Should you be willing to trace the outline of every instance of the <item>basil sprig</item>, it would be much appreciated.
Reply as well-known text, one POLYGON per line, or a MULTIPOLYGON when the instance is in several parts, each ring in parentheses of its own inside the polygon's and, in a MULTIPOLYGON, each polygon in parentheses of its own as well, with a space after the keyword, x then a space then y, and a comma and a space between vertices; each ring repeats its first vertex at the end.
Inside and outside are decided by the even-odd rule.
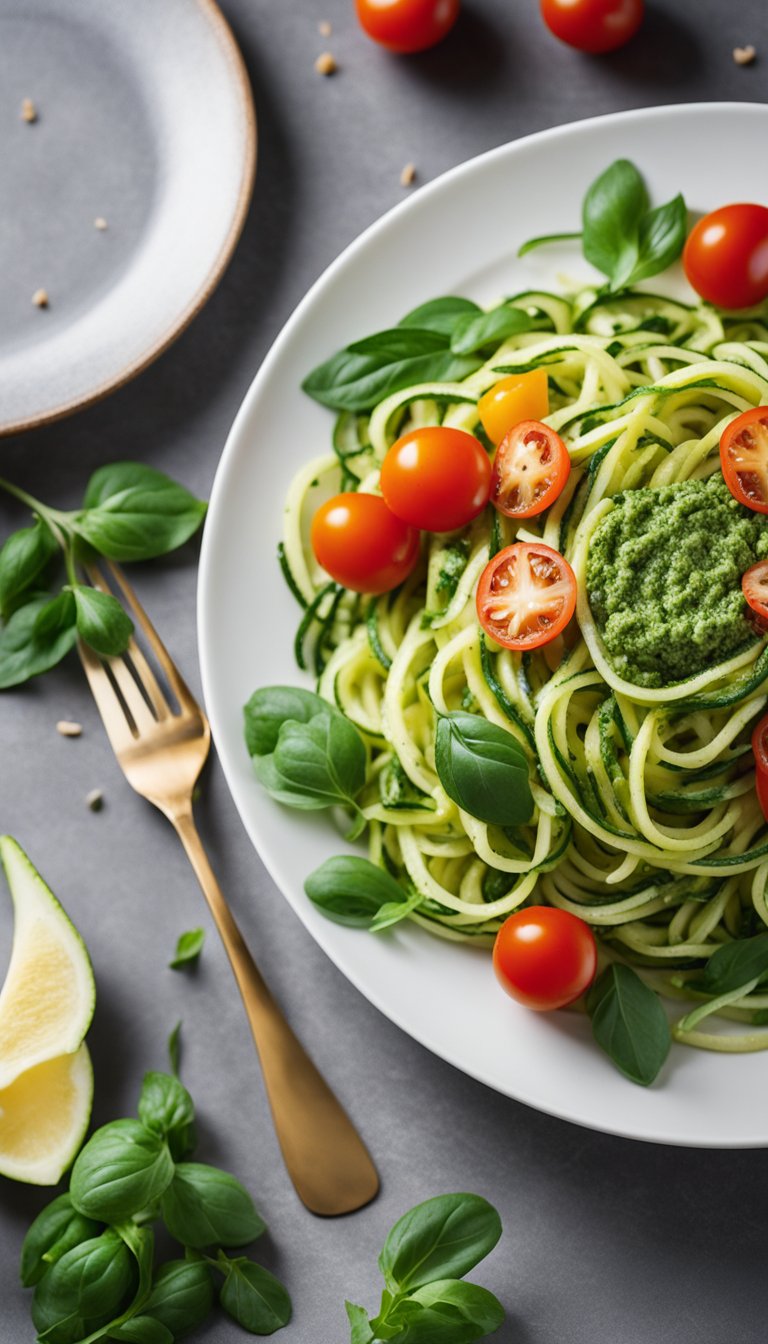
POLYGON ((622 964, 612 964, 596 981, 587 995, 586 1006, 591 1019, 594 1038, 622 1073, 633 1082, 647 1087, 655 1080, 668 1055, 671 1042, 670 1026, 659 997, 631 968, 622 964))
POLYGON ((497 1210, 479 1195, 460 1193, 437 1196, 409 1210, 391 1229, 378 1261, 385 1283, 379 1314, 370 1320, 365 1309, 349 1301, 345 1304, 351 1331, 351 1344, 370 1344, 381 1339, 396 1344, 466 1344, 495 1332, 504 1321, 504 1309, 496 1297, 483 1287, 464 1282, 462 1277, 490 1253, 501 1236, 501 1224, 497 1210))
POLYGON ((134 626, 116 597, 79 583, 76 564, 94 552, 116 561, 151 559, 182 545, 199 527, 207 506, 163 473, 138 463, 122 462, 98 469, 88 483, 82 508, 67 512, 48 506, 1 478, 0 487, 31 509, 37 521, 9 536, 0 550, 0 616, 4 624, 0 632, 0 690, 19 685, 57 665, 73 647, 78 637, 104 657, 116 656, 125 651, 134 626), (59 570, 63 564, 66 583, 61 587, 59 570), (61 589, 55 597, 50 591, 54 584, 61 589))
POLYGON ((522 748, 512 734, 481 716, 460 711, 438 716, 435 749, 436 769, 445 793, 465 811, 488 824, 511 826, 529 821, 533 813, 533 797, 531 792, 527 759, 522 748))
POLYGON ((363 928, 376 932, 402 920, 421 904, 423 897, 416 891, 406 892, 388 872, 360 856, 333 856, 320 865, 305 881, 305 892, 318 910, 328 918, 339 924, 363 928))
POLYGON ((585 258, 607 277, 605 292, 616 293, 663 271, 680 256, 685 242, 687 226, 687 212, 683 197, 679 194, 663 205, 651 209, 646 186, 636 167, 627 159, 617 159, 588 188, 582 207, 582 234, 547 235, 529 240, 519 250, 520 256, 536 247, 561 240, 580 237, 585 258))

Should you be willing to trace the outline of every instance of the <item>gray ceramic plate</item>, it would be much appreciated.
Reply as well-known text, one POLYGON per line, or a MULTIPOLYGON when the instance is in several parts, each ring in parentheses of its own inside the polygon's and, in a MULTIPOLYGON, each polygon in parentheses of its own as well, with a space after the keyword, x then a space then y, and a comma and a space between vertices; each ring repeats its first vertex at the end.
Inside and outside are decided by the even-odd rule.
POLYGON ((255 165, 255 120, 246 72, 230 31, 213 0, 13 0, 0 0, 0 153, 4 196, 0 210, 0 274, 4 275, 0 317, 0 434, 29 427, 72 411, 126 381, 157 356, 196 314, 216 285, 236 243, 250 199, 255 165), (37 120, 24 121, 21 110, 26 99, 35 105, 37 120), (48 307, 37 307, 32 298, 40 288, 48 293, 48 307))

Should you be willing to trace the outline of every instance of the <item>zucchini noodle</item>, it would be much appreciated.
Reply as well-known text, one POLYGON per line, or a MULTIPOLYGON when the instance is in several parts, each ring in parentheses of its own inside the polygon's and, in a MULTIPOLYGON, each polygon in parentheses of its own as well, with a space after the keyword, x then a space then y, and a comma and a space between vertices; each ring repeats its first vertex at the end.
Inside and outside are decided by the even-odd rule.
POLYGON ((534 328, 505 340, 482 367, 461 382, 420 384, 386 397, 369 416, 342 412, 333 433, 333 450, 300 470, 287 497, 283 543, 284 565, 306 609, 301 639, 313 643, 319 693, 346 713, 368 744, 369 770, 359 804, 368 824, 370 856, 422 900, 407 917, 441 937, 490 945, 506 916, 531 899, 570 911, 595 928, 602 962, 631 963, 655 990, 689 1003, 674 1035, 695 1046, 729 1052, 766 1048, 768 1037, 751 1029, 768 1018, 768 998, 754 983, 706 1004, 695 986, 704 961, 723 944, 768 926, 768 832, 755 794, 749 733, 768 703, 768 644, 745 625, 745 646, 725 660, 670 685, 636 684, 616 672, 590 605, 586 577, 590 542, 620 492, 706 478, 719 471, 719 435, 733 416, 768 401, 768 321, 762 311, 733 316, 637 291, 613 298, 526 293, 513 300, 535 318, 534 328), (338 588, 316 564, 308 543, 308 524, 318 503, 341 488, 377 492, 381 461, 395 438, 419 426, 443 424, 480 434, 477 399, 505 375, 541 367, 548 374, 551 411, 545 421, 565 439, 573 466, 566 488, 551 509, 520 524, 489 509, 467 528, 449 535, 424 535, 421 563, 400 589, 372 599, 338 588), (523 655, 495 645, 478 626, 475 604, 477 582, 491 554, 516 539, 545 542, 570 560, 578 585, 576 634, 523 655), (435 713, 459 709, 479 714, 513 734, 527 756, 535 807, 530 823, 501 829, 464 813, 445 793, 435 767, 435 713), (709 1013, 743 1024, 742 1033, 693 1029, 709 1013))

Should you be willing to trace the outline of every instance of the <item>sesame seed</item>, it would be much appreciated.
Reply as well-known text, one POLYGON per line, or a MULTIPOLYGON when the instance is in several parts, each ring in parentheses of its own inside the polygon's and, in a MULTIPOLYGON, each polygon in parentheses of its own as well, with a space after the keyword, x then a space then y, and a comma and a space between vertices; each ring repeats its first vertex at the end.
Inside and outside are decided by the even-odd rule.
POLYGON ((78 737, 83 733, 82 725, 78 722, 66 720, 59 720, 56 725, 57 732, 62 736, 71 738, 78 737))
POLYGON ((32 303, 39 308, 47 308, 49 305, 49 297, 47 292, 44 288, 39 288, 32 294, 32 303))

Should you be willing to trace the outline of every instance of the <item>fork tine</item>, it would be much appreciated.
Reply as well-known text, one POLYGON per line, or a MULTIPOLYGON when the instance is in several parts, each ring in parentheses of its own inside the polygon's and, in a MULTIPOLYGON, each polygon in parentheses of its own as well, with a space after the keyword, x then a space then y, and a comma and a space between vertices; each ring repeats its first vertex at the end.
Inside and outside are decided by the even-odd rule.
MULTIPOLYGON (((157 721, 162 721, 168 718, 172 711, 167 699, 160 686, 152 669, 135 639, 130 639, 126 653, 134 667, 138 678, 144 691, 152 706, 157 721)), ((109 593, 110 590, 98 568, 94 565, 87 565, 86 571, 91 583, 102 591, 109 593)), ((123 685, 125 678, 116 665, 118 660, 108 660, 128 704, 128 695, 132 695, 131 685, 123 685)))
POLYGON ((115 563, 110 561, 108 567, 110 572, 142 630, 170 685, 182 706, 201 713, 198 703, 182 677, 138 599, 134 591, 123 573, 115 563))
POLYGON ((130 725, 108 676, 106 669, 98 655, 83 642, 78 641, 78 652, 107 734, 114 751, 118 755, 132 745, 134 740, 130 725))

